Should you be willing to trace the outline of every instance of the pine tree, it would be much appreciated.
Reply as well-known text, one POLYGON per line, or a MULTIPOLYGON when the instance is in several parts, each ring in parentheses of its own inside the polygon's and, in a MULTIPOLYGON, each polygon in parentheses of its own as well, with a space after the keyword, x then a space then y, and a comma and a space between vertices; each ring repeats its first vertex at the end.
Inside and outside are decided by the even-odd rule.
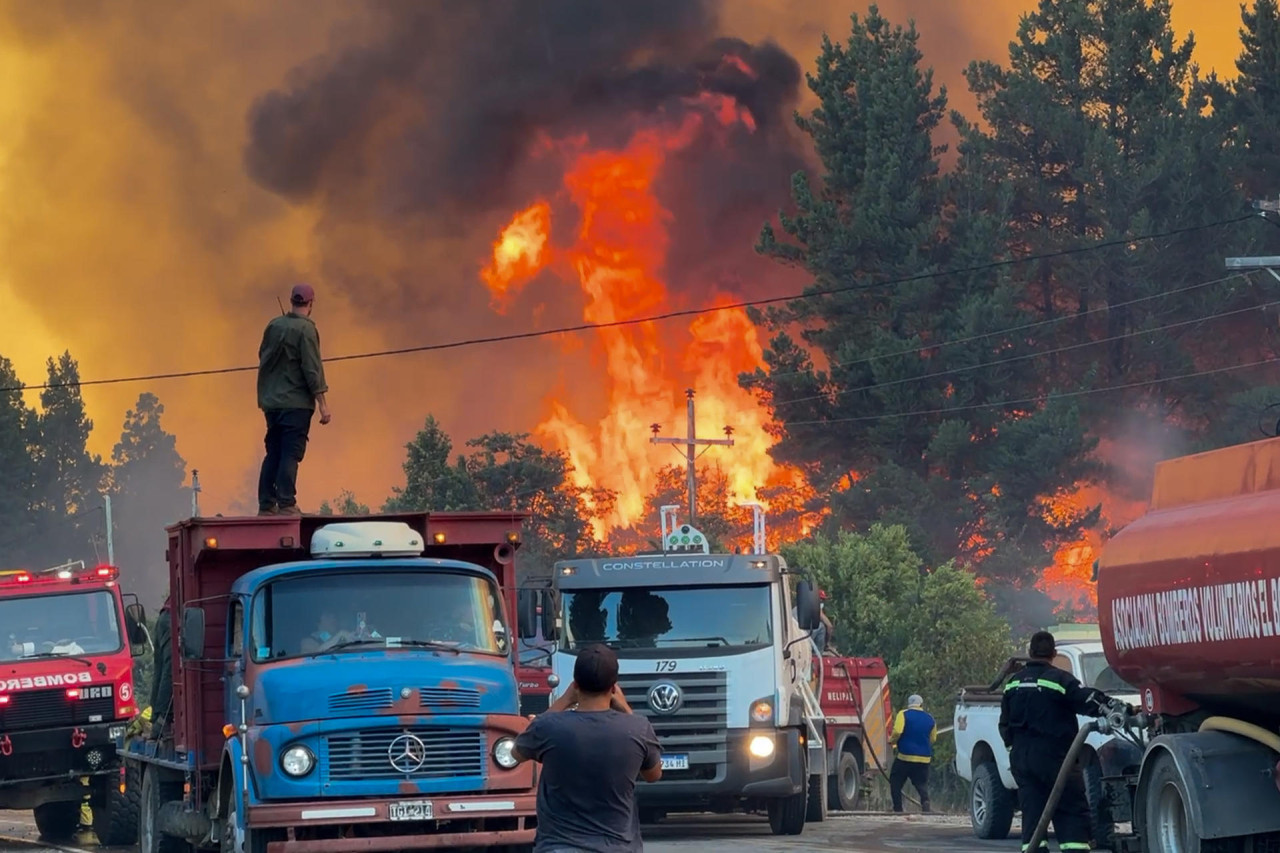
POLYGON ((1236 63, 1238 75, 1231 88, 1231 100, 1225 104, 1237 132, 1237 141, 1243 150, 1240 177, 1245 194, 1255 199, 1280 197, 1280 4, 1275 0, 1256 0, 1252 13, 1247 6, 1241 5, 1243 27, 1240 32, 1243 49, 1236 63))
POLYGON ((121 438, 112 451, 111 488, 113 503, 116 561, 132 589, 151 607, 159 606, 168 590, 168 573, 161 546, 166 526, 178 520, 183 513, 186 464, 177 450, 176 437, 165 431, 161 423, 164 406, 154 394, 144 392, 125 417, 121 438))
MULTIPOLYGON (((930 71, 921 68, 915 28, 892 27, 873 6, 865 21, 854 15, 851 39, 842 47, 825 40, 817 72, 808 79, 821 105, 799 124, 813 139, 825 169, 819 189, 803 174, 793 179, 793 213, 779 217, 785 240, 765 226, 759 250, 784 262, 801 265, 815 278, 811 292, 839 288, 844 292, 799 301, 761 317, 777 332, 765 356, 766 369, 743 379, 777 415, 779 441, 773 456, 806 472, 831 511, 830 527, 866 529, 876 521, 903 525, 929 565, 956 558, 1007 585, 1027 584, 1047 558, 1046 544, 1073 535, 1091 519, 1088 513, 1065 521, 1049 519, 1042 502, 1090 475, 1090 448, 1073 407, 1060 403, 1004 403, 1037 397, 1045 387, 1033 362, 1013 359, 1028 352, 1028 342, 1002 331, 1028 320, 1008 277, 995 273, 925 276, 920 273, 1000 259, 1006 251, 1008 193, 990 192, 991 178, 972 167, 944 181, 931 135, 945 113, 945 92, 933 93, 930 71)), ((980 166, 986 155, 982 139, 970 139, 961 157, 980 166)))
MULTIPOLYGON (((36 480, 35 464, 31 454, 32 434, 37 427, 36 413, 26 406, 20 389, 0 391, 0 567, 30 566, 30 562, 36 555, 32 550, 36 532, 31 511, 36 480)), ((0 356, 0 388, 19 389, 23 386, 8 358, 0 356)))
MULTIPOLYGON (((1245 212, 1230 179, 1224 122, 1207 109, 1214 82, 1199 80, 1191 59, 1194 41, 1175 39, 1168 0, 1040 0, 1036 10, 1023 16, 1006 68, 990 62, 973 63, 966 73, 989 132, 961 122, 967 143, 984 152, 979 168, 1011 190, 1009 245, 1013 251, 1042 253, 1222 221, 1245 212)), ((1094 432, 1111 436, 1136 421, 1175 422, 1188 433, 1206 429, 1219 396, 1241 380, 1231 376, 1170 384, 1166 378, 1252 359, 1246 342, 1264 335, 1260 317, 1244 314, 1197 323, 1204 318, 1252 305, 1257 292, 1240 280, 1207 287, 1194 286, 1223 276, 1222 257, 1242 232, 1211 229, 1016 267, 1020 304, 1046 323, 1028 334, 1035 349, 1052 352, 1039 361, 1047 384, 1101 386, 1149 383, 1120 394, 1099 394, 1086 399, 1086 420, 1094 432)))
POLYGON ((48 387, 41 392, 37 442, 33 449, 37 478, 34 512, 38 532, 36 548, 40 558, 51 565, 69 559, 93 559, 102 554, 104 520, 100 513, 107 469, 100 456, 89 452, 86 445, 94 424, 87 416, 80 390, 78 365, 67 351, 56 360, 50 358, 47 363, 48 387))
POLYGON ((423 427, 406 447, 407 457, 403 467, 406 479, 404 487, 393 487, 393 495, 383 507, 384 511, 395 512, 428 510, 439 511, 479 509, 479 495, 461 459, 451 465, 452 441, 433 416, 428 416, 423 427))

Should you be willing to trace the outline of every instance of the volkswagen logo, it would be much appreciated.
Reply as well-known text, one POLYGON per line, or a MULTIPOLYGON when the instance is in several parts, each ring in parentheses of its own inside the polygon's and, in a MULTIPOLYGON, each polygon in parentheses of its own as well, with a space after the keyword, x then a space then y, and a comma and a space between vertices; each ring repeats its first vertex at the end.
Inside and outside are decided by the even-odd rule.
POLYGON ((674 714, 682 705, 682 694, 678 686, 670 682, 660 682, 652 687, 648 694, 648 703, 653 710, 660 714, 674 714))
POLYGON ((391 743, 388 749, 389 762, 394 769, 402 773, 409 774, 419 769, 425 761, 426 756, 424 742, 413 734, 405 733, 395 738, 391 743))

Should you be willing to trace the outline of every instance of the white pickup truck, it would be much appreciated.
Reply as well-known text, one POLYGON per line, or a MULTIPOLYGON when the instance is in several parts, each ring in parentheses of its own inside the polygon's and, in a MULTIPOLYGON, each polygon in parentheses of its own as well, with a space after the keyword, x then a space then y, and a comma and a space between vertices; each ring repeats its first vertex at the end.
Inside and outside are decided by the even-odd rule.
MULTIPOLYGON (((1006 839, 1017 807, 1016 785, 1010 770, 1008 753, 999 734, 998 725, 1005 682, 1026 663, 1026 658, 1012 658, 991 685, 963 688, 958 695, 953 719, 957 774, 970 783, 970 815, 975 836, 984 839, 1006 839)), ((1104 798, 1102 778, 1122 775, 1130 765, 1135 769, 1141 760, 1141 750, 1125 739, 1095 733, 1088 738, 1082 759, 1092 815, 1094 847, 1098 849, 1110 849, 1114 823, 1130 820, 1127 803, 1111 803, 1104 798)), ((1101 642, 1059 642, 1054 665, 1072 674, 1083 683, 1137 706, 1139 698, 1136 690, 1118 677, 1106 662, 1101 642)), ((1089 719, 1081 716, 1081 725, 1089 719)))

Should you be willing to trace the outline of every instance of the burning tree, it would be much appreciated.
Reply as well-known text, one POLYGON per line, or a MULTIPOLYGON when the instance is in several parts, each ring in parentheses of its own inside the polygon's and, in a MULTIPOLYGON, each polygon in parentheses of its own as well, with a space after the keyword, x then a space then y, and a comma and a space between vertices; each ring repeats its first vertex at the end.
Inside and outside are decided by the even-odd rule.
POLYGON ((928 564, 978 564, 1007 605, 1013 590, 1032 587, 1057 541, 1072 539, 1097 516, 1090 507, 1063 519, 1044 512, 1041 500, 1066 493, 1093 475, 1086 435, 1074 406, 1052 398, 1041 406, 1003 402, 1037 397, 1046 390, 1039 369, 1028 359, 978 371, 973 366, 1030 352, 1029 341, 1004 331, 1028 321, 1017 285, 997 270, 922 278, 921 270, 965 267, 1002 257, 1007 217, 1007 197, 988 198, 978 150, 964 149, 956 174, 942 178, 931 134, 944 118, 945 94, 932 92, 931 73, 921 68, 915 28, 895 28, 873 8, 865 19, 854 16, 851 36, 844 46, 825 40, 817 71, 808 80, 821 105, 798 124, 812 138, 825 170, 818 185, 801 173, 793 181, 794 212, 781 215, 781 237, 770 224, 761 231, 760 252, 804 269, 815 279, 806 298, 758 316, 775 334, 765 354, 766 367, 741 379, 777 415, 775 460, 809 472, 821 497, 831 503, 832 524, 865 529, 877 521, 904 525, 928 564))

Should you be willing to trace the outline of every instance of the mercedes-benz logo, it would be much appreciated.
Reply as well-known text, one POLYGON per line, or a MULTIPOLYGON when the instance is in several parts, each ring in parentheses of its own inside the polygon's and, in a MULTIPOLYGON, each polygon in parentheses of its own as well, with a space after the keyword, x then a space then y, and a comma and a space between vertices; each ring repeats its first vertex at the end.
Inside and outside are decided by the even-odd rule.
POLYGON ((426 757, 425 746, 421 739, 411 733, 405 733, 395 738, 388 747, 389 762, 394 769, 402 773, 412 773, 421 767, 426 757))
POLYGON ((652 687, 648 694, 648 703, 653 710, 660 714, 671 714, 676 712, 682 704, 682 693, 676 684, 669 682, 660 682, 652 687))

